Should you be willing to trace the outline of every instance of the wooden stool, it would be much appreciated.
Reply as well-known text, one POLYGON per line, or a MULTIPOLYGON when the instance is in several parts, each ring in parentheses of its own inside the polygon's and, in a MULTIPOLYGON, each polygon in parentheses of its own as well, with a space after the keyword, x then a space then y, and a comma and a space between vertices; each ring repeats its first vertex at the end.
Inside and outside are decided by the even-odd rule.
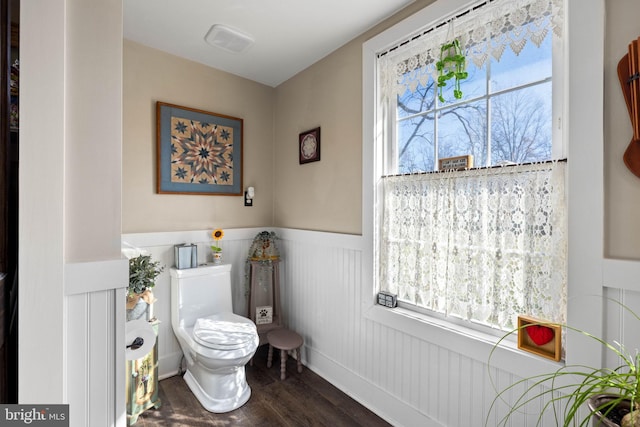
POLYGON ((300 374, 302 371, 302 367, 300 349, 303 344, 303 340, 301 336, 295 332, 287 329, 282 328, 271 331, 267 334, 267 339, 269 343, 269 347, 267 365, 268 369, 272 366, 273 352, 274 347, 280 350, 281 366, 281 380, 286 379, 286 368, 287 352, 293 350, 294 354, 297 359, 297 369, 300 374))

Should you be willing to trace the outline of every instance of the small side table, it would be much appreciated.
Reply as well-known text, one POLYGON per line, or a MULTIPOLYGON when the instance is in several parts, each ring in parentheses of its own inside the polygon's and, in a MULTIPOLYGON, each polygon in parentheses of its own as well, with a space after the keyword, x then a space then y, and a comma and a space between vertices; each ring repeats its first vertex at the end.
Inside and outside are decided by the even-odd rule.
POLYGON ((127 361, 126 368, 127 372, 126 383, 126 389, 127 425, 131 426, 136 423, 140 414, 151 407, 158 409, 162 404, 158 396, 159 391, 158 380, 158 332, 160 321, 156 320, 151 323, 156 335, 156 339, 152 350, 146 355, 136 360, 127 361))
POLYGON ((301 336, 295 332, 288 329, 282 328, 270 331, 267 335, 269 346, 267 365, 268 369, 272 366, 273 352, 273 348, 280 349, 281 367, 281 380, 286 379, 286 364, 288 351, 293 350, 294 354, 297 359, 297 369, 300 374, 302 371, 302 367, 300 350, 303 344, 303 340, 301 336))

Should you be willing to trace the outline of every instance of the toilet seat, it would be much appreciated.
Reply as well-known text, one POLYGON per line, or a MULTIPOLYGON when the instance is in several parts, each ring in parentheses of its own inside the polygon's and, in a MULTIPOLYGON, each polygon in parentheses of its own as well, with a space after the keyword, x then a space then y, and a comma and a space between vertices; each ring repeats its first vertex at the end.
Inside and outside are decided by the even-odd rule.
POLYGON ((230 313, 220 313, 206 317, 197 319, 194 325, 193 332, 193 339, 199 344, 210 349, 221 350, 236 350, 248 346, 254 341, 257 334, 257 330, 255 324, 250 320, 244 317, 230 313))

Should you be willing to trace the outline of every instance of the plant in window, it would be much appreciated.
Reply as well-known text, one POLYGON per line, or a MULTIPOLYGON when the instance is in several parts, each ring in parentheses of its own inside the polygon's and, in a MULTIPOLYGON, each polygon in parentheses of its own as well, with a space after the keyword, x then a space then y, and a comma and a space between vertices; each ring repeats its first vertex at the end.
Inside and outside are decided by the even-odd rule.
POLYGON ((447 80, 454 79, 454 99, 462 99, 462 92, 460 86, 460 81, 465 79, 469 76, 466 70, 466 59, 463 53, 458 39, 454 39, 452 42, 443 44, 440 51, 440 60, 435 64, 438 71, 438 97, 440 101, 444 103, 443 89, 447 84, 447 80))
MULTIPOLYGON (((497 425, 506 427, 515 415, 524 412, 529 404, 543 401, 535 426, 541 425, 544 413, 550 411, 555 414, 557 425, 565 427, 574 426, 588 426, 593 417, 593 425, 605 427, 640 427, 640 354, 637 349, 632 353, 621 343, 615 342, 611 343, 582 330, 564 325, 568 329, 576 332, 596 341, 608 351, 612 352, 621 362, 620 366, 613 368, 606 368, 581 365, 566 365, 552 372, 525 378, 511 384, 499 392, 492 402, 485 425, 490 425, 490 418, 500 402, 506 402, 507 396, 512 399, 507 412, 497 425), (565 418, 558 420, 558 414, 563 410, 565 418), (588 411, 582 410, 586 403, 588 411)), ((515 329, 503 337, 491 351, 488 363, 491 367, 491 359, 500 342, 517 330, 515 329)), ((631 309, 617 301, 611 301, 619 305, 636 319, 640 319, 631 309)))

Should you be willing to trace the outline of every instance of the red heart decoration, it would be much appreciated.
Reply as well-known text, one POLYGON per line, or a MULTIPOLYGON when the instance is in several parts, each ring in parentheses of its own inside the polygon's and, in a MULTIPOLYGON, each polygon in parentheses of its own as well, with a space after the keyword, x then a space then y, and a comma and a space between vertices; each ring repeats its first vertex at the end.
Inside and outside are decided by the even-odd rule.
POLYGON ((526 327, 527 333, 531 339, 536 345, 541 346, 553 340, 555 334, 553 329, 551 328, 540 325, 530 325, 526 327))

